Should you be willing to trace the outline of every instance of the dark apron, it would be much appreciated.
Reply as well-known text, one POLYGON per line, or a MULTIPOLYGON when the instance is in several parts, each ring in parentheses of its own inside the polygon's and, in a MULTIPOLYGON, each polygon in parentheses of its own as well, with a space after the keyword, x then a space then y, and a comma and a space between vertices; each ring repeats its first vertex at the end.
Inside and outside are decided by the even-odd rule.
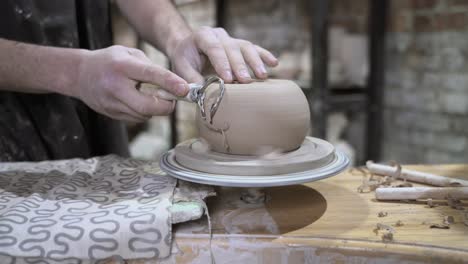
MULTIPOLYGON (((84 104, 73 98, 57 94, 31 94, 0 91, 0 161, 34 161, 75 158, 76 157, 85 158, 113 153, 122 156, 128 156, 128 141, 126 131, 123 124, 95 112, 84 104)), ((0 38, 42 45, 61 47, 96 49, 112 46, 109 5, 108 0, 0 0, 0 38)))

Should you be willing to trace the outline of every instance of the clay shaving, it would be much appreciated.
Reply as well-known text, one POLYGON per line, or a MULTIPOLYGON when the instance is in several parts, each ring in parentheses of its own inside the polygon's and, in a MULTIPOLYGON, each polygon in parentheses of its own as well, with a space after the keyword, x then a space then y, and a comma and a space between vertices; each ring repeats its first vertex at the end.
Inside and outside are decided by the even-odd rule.
POLYGON ((452 208, 458 210, 463 210, 466 208, 464 208, 462 203, 461 200, 457 199, 449 195, 447 197, 447 204, 452 208))
POLYGON ((443 224, 448 225, 449 225, 454 223, 454 217, 452 216, 444 216, 443 224))
POLYGON ((432 229, 450 229, 450 226, 445 224, 431 224, 430 227, 432 229))
POLYGON ((362 176, 362 184, 356 190, 360 193, 368 193, 373 191, 380 186, 387 180, 385 178, 383 181, 380 179, 374 179, 374 175, 372 174, 368 171, 362 168, 356 168, 351 170, 352 175, 354 171, 358 171, 362 176))
POLYGON ((468 226, 468 210, 465 209, 462 213, 462 220, 465 226, 468 226))
MULTIPOLYGON (((436 175, 407 170, 403 173, 401 165, 396 162, 392 161, 390 166, 376 164, 371 161, 367 161, 367 169, 362 168, 358 168, 350 170, 351 175, 362 175, 362 184, 356 189, 360 193, 368 193, 374 191, 383 190, 392 191, 388 189, 378 189, 381 188, 404 188, 409 190, 413 190, 413 184, 407 181, 409 177, 412 181, 428 184, 432 184, 437 186, 452 187, 457 187, 466 186, 468 181, 459 179, 455 179, 443 176, 436 175), (378 173, 380 177, 376 178, 374 173, 378 173), (398 179, 404 180, 397 184, 398 179)), ((446 199, 448 205, 457 210, 462 210, 462 222, 468 227, 468 210, 464 208, 464 204, 461 201, 459 193, 461 190, 457 189, 458 192, 451 193, 447 189, 441 188, 450 193, 444 197, 434 197, 437 199, 442 200, 446 199), (456 198, 450 195, 456 195, 456 198)), ((387 242, 393 241, 395 230, 390 226, 379 223, 373 231, 376 235, 381 234, 382 241, 387 242)), ((429 223, 429 228, 442 229, 450 229, 450 225, 455 223, 454 216, 444 216, 442 223, 429 223)), ((426 207, 432 208, 437 206, 432 197, 426 198, 426 207)), ((399 197, 395 196, 394 200, 400 198, 399 202, 411 202, 403 195, 399 197)), ((389 214, 384 211, 380 211, 377 216, 380 217, 385 217, 389 214)), ((393 226, 400 227, 405 224, 399 219, 393 226)), ((403 189, 394 189, 399 193, 404 193, 403 189)), ((414 188, 415 192, 422 188, 414 188)), ((424 226, 428 223, 423 222, 424 226)))
POLYGON ((381 234, 381 238, 383 242, 392 242, 393 240, 393 236, 395 232, 395 231, 393 228, 393 227, 383 224, 379 223, 377 223, 376 228, 372 231, 377 235, 381 234))
MULTIPOLYGON (((442 223, 431 223, 429 224, 429 228, 434 229, 450 229, 450 225, 455 223, 454 217, 450 215, 446 216, 444 216, 442 223)), ((421 223, 424 224, 426 224, 426 222, 421 223)))
POLYGON ((402 187, 412 187, 413 185, 406 180, 406 175, 402 174, 402 169, 401 165, 394 161, 392 161, 391 164, 396 167, 396 171, 390 175, 382 176, 375 178, 376 175, 370 171, 362 168, 358 168, 351 171, 352 174, 356 175, 356 171, 360 173, 363 178, 362 183, 357 189, 359 193, 366 193, 374 191, 378 188, 383 187, 399 188, 402 187), (399 178, 404 180, 403 182, 397 183, 399 178))
POLYGON ((385 217, 389 214, 386 212, 379 212, 378 215, 378 217, 385 217))
POLYGON ((433 208, 437 206, 433 201, 433 200, 434 199, 430 198, 426 200, 427 207, 429 208, 433 208))

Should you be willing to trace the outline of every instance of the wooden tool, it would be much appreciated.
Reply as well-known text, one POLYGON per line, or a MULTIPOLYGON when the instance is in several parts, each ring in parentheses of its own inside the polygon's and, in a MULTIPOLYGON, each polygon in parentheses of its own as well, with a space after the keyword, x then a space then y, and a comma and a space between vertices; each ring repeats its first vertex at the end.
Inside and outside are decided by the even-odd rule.
POLYGON ((378 164, 371 161, 367 161, 366 165, 370 172, 381 175, 390 176, 395 176, 401 179, 405 179, 409 181, 427 184, 435 186, 447 187, 451 187, 460 186, 468 187, 468 181, 461 179, 451 178, 434 174, 405 169, 402 169, 400 175, 396 175, 398 168, 386 165, 378 164))
POLYGON ((160 86, 152 84, 139 82, 137 83, 136 88, 141 92, 148 95, 155 96, 162 99, 169 100, 181 100, 193 103, 197 103, 203 119, 206 119, 205 100, 205 93, 208 87, 212 84, 218 82, 219 86, 218 87, 220 91, 216 100, 214 104, 209 108, 210 119, 211 121, 214 116, 224 95, 225 90, 224 81, 220 77, 216 76, 211 76, 206 79, 203 84, 193 83, 189 83, 189 91, 185 97, 179 97, 174 95, 161 88, 160 86))
POLYGON ((159 98, 172 101, 173 100, 180 100, 193 103, 197 102, 199 90, 202 89, 203 85, 202 84, 192 83, 189 84, 189 91, 186 96, 182 97, 180 97, 170 93, 159 86, 154 84, 146 83, 138 83, 137 87, 136 87, 139 91, 143 93, 151 96, 155 96, 159 98))
POLYGON ((430 199, 445 200, 451 198, 461 200, 468 200, 468 187, 403 187, 401 188, 377 188, 375 191, 376 198, 379 200, 407 200, 430 199))

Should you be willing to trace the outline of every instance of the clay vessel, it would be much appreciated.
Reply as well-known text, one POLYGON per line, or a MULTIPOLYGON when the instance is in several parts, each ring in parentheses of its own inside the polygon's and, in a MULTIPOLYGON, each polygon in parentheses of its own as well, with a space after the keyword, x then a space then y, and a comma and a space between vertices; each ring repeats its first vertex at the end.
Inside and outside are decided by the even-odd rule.
MULTIPOLYGON (((211 123, 209 117, 205 121, 198 112, 197 116, 197 123, 200 137, 206 141, 212 151, 229 154, 244 155, 263 155, 270 152, 288 152, 299 148, 308 133, 310 120, 310 113, 306 97, 300 88, 292 81, 271 79, 264 81, 258 81, 247 84, 226 84, 226 91, 219 107, 211 123)), ((218 84, 213 84, 206 90, 205 110, 208 112, 219 92, 217 88, 218 84)))

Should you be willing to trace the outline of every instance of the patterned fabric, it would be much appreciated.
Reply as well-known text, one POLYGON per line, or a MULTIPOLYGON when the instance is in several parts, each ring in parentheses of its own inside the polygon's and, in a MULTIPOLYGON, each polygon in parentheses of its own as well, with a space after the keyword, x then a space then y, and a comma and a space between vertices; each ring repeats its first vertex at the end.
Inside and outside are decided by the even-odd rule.
POLYGON ((51 263, 55 260, 66 259, 66 263, 82 263, 82 261, 107 258, 113 256, 119 256, 125 259, 142 258, 163 258, 170 255, 171 239, 171 224, 169 208, 176 183, 176 179, 166 176, 160 169, 156 162, 152 162, 121 158, 117 156, 112 155, 84 160, 79 159, 33 163, 24 162, 18 163, 0 163, 0 255, 0 263, 17 263, 15 258, 21 258, 25 263, 41 258, 47 258, 51 260, 38 263, 51 263))

